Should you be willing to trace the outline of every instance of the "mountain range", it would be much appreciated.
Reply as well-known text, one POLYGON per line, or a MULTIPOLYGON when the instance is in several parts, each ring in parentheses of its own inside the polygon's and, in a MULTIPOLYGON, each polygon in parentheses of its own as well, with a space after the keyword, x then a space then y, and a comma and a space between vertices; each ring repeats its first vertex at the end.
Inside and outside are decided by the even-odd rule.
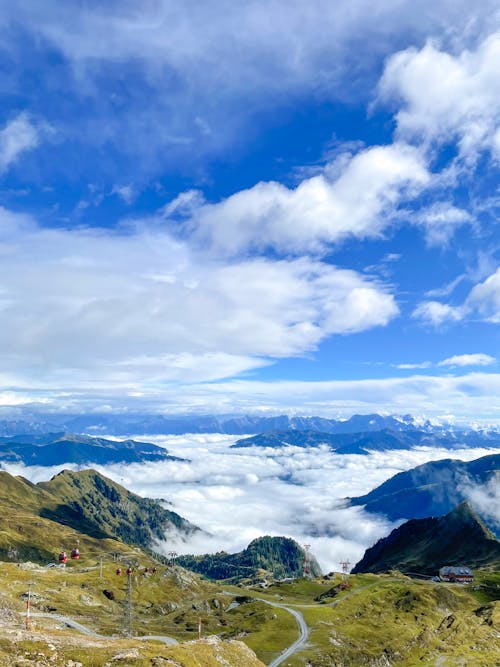
MULTIPOLYGON (((352 507, 362 505, 367 512, 383 514, 391 520, 420 518, 444 515, 470 496, 472 488, 485 489, 487 484, 497 484, 500 488, 500 454, 492 454, 467 462, 451 459, 445 459, 426 463, 404 472, 399 473, 365 495, 347 500, 352 507)), ((491 525, 492 530, 500 531, 500 526, 491 525)))
POLYGON ((384 429, 399 431, 417 429, 429 432, 437 432, 441 430, 450 430, 449 426, 434 425, 428 420, 416 419, 410 415, 400 416, 387 416, 376 414, 354 415, 348 419, 335 419, 313 416, 307 417, 282 415, 269 417, 264 417, 253 415, 193 415, 127 414, 32 415, 24 419, 0 421, 0 435, 15 435, 25 433, 46 433, 64 430, 74 432, 102 435, 149 434, 221 433, 233 435, 241 435, 279 430, 284 431, 289 430, 316 431, 324 433, 351 433, 376 431, 384 429))
POLYGON ((369 572, 376 573, 397 569, 406 572, 436 575, 440 567, 448 565, 464 565, 472 568, 485 567, 500 568, 500 543, 475 512, 469 503, 463 502, 445 516, 410 520, 391 532, 389 536, 380 540, 366 551, 361 561, 356 564, 351 572, 355 573, 369 572))
POLYGON ((258 447, 278 448, 289 445, 301 447, 316 447, 325 445, 338 454, 359 454, 366 455, 373 451, 402 450, 411 449, 415 447, 429 447, 451 449, 479 447, 500 447, 500 432, 491 431, 445 432, 433 432, 411 429, 396 430, 384 428, 380 430, 343 433, 330 433, 314 431, 304 431, 296 429, 280 430, 263 433, 238 440, 231 448, 258 447))
POLYGON ((0 437, 0 462, 19 463, 26 465, 34 465, 49 466, 73 463, 80 464, 90 464, 131 463, 148 461, 153 462, 171 460, 183 460, 168 454, 167 450, 151 443, 141 442, 131 440, 117 441, 65 432, 49 433, 34 433, 0 437))

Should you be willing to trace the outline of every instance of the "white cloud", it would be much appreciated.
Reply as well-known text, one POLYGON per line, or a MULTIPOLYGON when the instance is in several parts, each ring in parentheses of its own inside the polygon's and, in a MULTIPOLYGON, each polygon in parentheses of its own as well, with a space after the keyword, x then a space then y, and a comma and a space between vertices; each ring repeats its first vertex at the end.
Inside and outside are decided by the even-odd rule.
MULTIPOLYGON (((311 0, 305 4, 302 0, 235 3, 214 0, 209 3, 156 0, 138 4, 129 0, 118 3, 82 3, 72 0, 66 2, 21 0, 1 3, 0 14, 4 50, 17 33, 10 28, 15 23, 36 38, 39 49, 47 44, 70 63, 68 81, 61 81, 68 95, 85 95, 90 122, 84 126, 87 141, 116 144, 124 151, 142 157, 135 166, 140 170, 149 153, 168 161, 195 152, 202 155, 232 150, 258 112, 312 95, 317 99, 365 99, 374 87, 385 58, 403 45, 421 44, 428 35, 441 35, 447 46, 472 42, 499 22, 496 0, 480 0, 472 6, 469 0, 441 0, 438 4, 424 0, 425 10, 410 0, 380 0, 375 5, 365 0, 311 0), (124 86, 121 74, 115 79, 117 69, 123 67, 134 74, 134 86, 124 86), (101 95, 100 85, 105 76, 110 94, 101 95), (105 125, 93 121, 102 117, 103 109, 108 114, 105 125), (354 71, 352 53, 356 55, 354 71)), ((19 57, 19 48, 10 48, 12 61, 19 57)), ((82 131, 80 123, 76 128, 64 128, 74 133, 82 131)), ((21 53, 22 58, 32 57, 32 53, 21 53)))
POLYGON ((454 306, 436 301, 424 301, 417 306, 412 316, 428 324, 436 326, 473 318, 496 324, 500 323, 500 267, 495 272, 482 282, 474 286, 465 300, 462 304, 454 306))
POLYGON ((427 242, 429 246, 443 246, 447 245, 458 227, 472 222, 472 216, 466 211, 446 202, 437 202, 431 206, 418 212, 418 215, 412 217, 412 221, 420 225, 424 228, 427 242))
POLYGON ((500 122, 500 109, 498 102, 500 95, 500 72, 497 64, 500 58, 500 32, 489 35, 475 50, 464 50, 456 56, 441 50, 431 40, 421 49, 411 48, 393 55, 388 61, 380 85, 380 97, 386 100, 395 100, 403 106, 396 114, 397 134, 401 139, 408 140, 415 138, 441 143, 454 140, 458 141, 460 153, 464 158, 475 159, 478 151, 485 149, 496 150, 496 136, 500 122))
POLYGON ((485 485, 465 484, 463 490, 474 507, 485 519, 490 521, 500 529, 500 486, 498 477, 494 477, 485 485))
POLYGON ((128 205, 132 203, 136 197, 136 192, 132 185, 123 185, 121 186, 115 185, 112 190, 111 194, 116 194, 122 199, 124 203, 128 205))
POLYGON ((24 152, 32 150, 38 146, 40 142, 40 133, 39 129, 30 119, 27 113, 21 113, 8 122, 0 132, 0 172, 6 171, 9 167, 17 161, 24 152))
POLYGON ((354 413, 413 414, 439 419, 446 415, 447 422, 452 415, 455 421, 467 424, 473 421, 484 424, 499 424, 500 404, 500 374, 475 372, 461 375, 417 375, 379 379, 315 381, 274 380, 270 382, 247 379, 233 379, 222 382, 142 384, 115 376, 109 377, 97 369, 93 377, 91 372, 81 380, 81 371, 72 376, 70 371, 55 377, 52 383, 44 382, 44 392, 33 393, 42 384, 30 378, 13 377, 3 372, 0 379, 4 386, 16 387, 16 394, 23 397, 30 396, 35 404, 38 396, 50 397, 54 409, 79 412, 84 411, 94 412, 149 411, 171 414, 200 413, 230 414, 253 413, 272 415, 285 413, 302 415, 307 414, 331 417, 348 417, 354 413), (142 390, 142 396, 136 397, 138 390, 142 390))
MULTIPOLYGON (((263 250, 270 247, 287 252, 303 252, 323 250, 325 245, 343 240, 348 237, 366 238, 380 236, 391 221, 401 201, 416 196, 430 180, 423 157, 419 151, 405 144, 398 143, 386 146, 375 146, 348 158, 339 158, 342 164, 341 170, 329 163, 322 173, 304 180, 294 190, 276 182, 261 182, 250 189, 241 191, 216 204, 204 204, 187 192, 181 204, 188 205, 189 216, 185 225, 193 236, 203 246, 209 245, 219 253, 233 255, 245 250, 263 250)), ((169 207, 168 212, 177 212, 178 205, 176 200, 169 207)))
POLYGON ((490 275, 485 281, 476 285, 471 291, 465 303, 466 310, 475 314, 485 321, 500 324, 500 266, 494 274, 490 275))
POLYGON ((315 349, 320 342, 332 334, 347 334, 386 324, 399 313, 393 296, 381 284, 358 273, 306 258, 281 261, 259 258, 230 262, 219 261, 197 252, 158 229, 142 227, 122 233, 93 229, 45 229, 24 218, 4 212, 5 224, 0 226, 1 275, 3 324, 0 330, 0 352, 3 374, 14 374, 42 388, 95 385, 97 391, 101 380, 138 391, 155 389, 164 381, 206 381, 257 368, 276 358, 300 355, 315 349))
POLYGON ((460 321, 463 316, 462 309, 458 307, 455 307, 435 301, 426 301, 419 304, 415 309, 413 313, 413 317, 434 326, 439 326, 446 323, 460 321))
POLYGON ((450 367, 459 367, 475 365, 478 366, 487 366, 496 363, 495 357, 482 353, 477 353, 473 354, 469 354, 455 355, 441 361, 436 365, 443 367, 449 366, 450 367))
POLYGON ((432 365, 430 361, 423 361, 425 362, 413 363, 402 363, 395 365, 396 368, 404 370, 419 369, 423 369, 428 368, 432 365))

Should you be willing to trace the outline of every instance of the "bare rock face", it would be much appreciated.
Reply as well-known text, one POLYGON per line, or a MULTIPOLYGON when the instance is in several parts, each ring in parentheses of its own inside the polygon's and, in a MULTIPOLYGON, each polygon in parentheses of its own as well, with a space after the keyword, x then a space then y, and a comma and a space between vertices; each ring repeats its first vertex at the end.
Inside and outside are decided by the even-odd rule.
POLYGON ((171 573, 174 583, 182 589, 191 589, 196 588, 198 583, 195 575, 188 571, 183 568, 178 567, 174 566, 171 573))

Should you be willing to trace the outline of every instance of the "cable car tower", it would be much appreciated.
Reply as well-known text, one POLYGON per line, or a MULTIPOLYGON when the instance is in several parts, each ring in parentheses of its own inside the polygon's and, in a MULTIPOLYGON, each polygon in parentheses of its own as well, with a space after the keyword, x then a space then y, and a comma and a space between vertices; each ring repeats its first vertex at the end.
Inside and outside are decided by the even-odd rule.
POLYGON ((340 564, 342 568, 342 579, 343 581, 347 581, 349 577, 350 565, 351 564, 349 560, 344 560, 346 561, 341 561, 340 564))

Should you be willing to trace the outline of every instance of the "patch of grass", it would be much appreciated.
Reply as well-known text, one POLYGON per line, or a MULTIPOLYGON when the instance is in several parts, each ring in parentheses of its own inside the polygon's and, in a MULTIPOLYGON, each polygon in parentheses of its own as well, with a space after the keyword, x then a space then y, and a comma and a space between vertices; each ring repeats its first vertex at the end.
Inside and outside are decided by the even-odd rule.
POLYGON ((255 601, 243 604, 230 612, 226 616, 232 626, 231 635, 226 634, 223 636, 232 636, 240 639, 256 653, 261 660, 267 664, 298 638, 298 629, 295 619, 287 612, 279 608, 269 606, 262 602, 255 601))

